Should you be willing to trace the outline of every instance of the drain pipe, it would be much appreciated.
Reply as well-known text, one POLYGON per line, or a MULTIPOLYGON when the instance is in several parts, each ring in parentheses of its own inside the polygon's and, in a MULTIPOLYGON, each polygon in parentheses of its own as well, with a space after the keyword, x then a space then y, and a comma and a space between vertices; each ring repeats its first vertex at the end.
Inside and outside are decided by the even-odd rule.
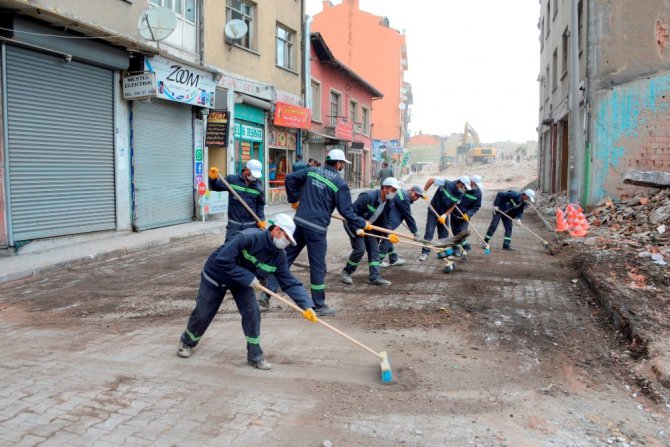
POLYGON ((580 201, 583 182, 584 166, 584 136, 580 118, 581 114, 579 107, 579 84, 580 80, 579 59, 579 25, 578 8, 579 0, 571 0, 570 45, 570 76, 569 80, 570 84, 569 98, 570 120, 570 133, 569 137, 570 141, 569 152, 570 159, 569 168, 569 178, 568 199, 570 203, 579 203, 580 201))

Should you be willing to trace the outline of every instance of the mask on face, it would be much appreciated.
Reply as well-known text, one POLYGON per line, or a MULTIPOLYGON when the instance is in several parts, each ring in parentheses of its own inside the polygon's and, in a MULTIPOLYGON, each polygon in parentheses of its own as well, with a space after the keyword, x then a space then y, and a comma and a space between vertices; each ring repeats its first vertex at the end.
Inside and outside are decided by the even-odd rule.
POLYGON ((256 180, 257 180, 257 178, 250 174, 248 175, 247 176, 247 180, 252 181, 252 182, 256 180))
POLYGON ((276 248, 280 249, 285 249, 290 243, 290 241, 286 237, 282 235, 281 238, 277 239, 278 238, 273 238, 273 242, 276 248))
POLYGON ((391 200, 396 196, 397 192, 390 192, 390 191, 386 193, 386 199, 391 200))

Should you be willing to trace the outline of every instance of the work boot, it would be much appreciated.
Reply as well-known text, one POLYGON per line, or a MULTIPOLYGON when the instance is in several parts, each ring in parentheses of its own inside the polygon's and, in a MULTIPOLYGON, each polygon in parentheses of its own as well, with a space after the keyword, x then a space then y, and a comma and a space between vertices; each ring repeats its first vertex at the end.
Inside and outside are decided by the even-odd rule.
POLYGON ((392 264, 388 264, 390 263, 386 261, 382 261, 380 265, 381 268, 385 268, 391 266, 389 265, 394 265, 392 264))
POLYGON ((467 244, 463 244, 462 247, 465 251, 471 251, 472 247, 469 243, 465 243, 467 244))
POLYGON ((177 354, 178 354, 178 356, 183 358, 187 358, 191 356, 193 351, 193 347, 191 347, 183 343, 180 343, 177 354))
POLYGON ((488 246, 488 242, 483 242, 481 246, 482 249, 486 249, 488 246))
POLYGON ((516 249, 511 247, 510 245, 503 245, 502 249, 508 251, 516 251, 516 249))
POLYGON ((398 258, 395 262, 391 262, 390 265, 391 266, 398 266, 402 265, 406 263, 406 260, 398 258))
POLYGON ((249 360, 248 359, 248 364, 253 367, 262 370, 270 370, 272 369, 272 365, 264 360, 261 360, 257 362, 253 362, 249 360))
POLYGON ((389 281, 382 278, 378 278, 374 280, 371 279, 369 280, 370 284, 380 286, 390 286, 392 283, 389 281))
POLYGON ((423 253, 419 256, 418 260, 424 262, 422 261, 427 261, 428 255, 423 253))
POLYGON ((315 307, 314 310, 317 316, 321 317, 326 316, 331 316, 336 314, 336 310, 332 308, 331 309, 328 305, 324 305, 320 307, 315 307))
POLYGON ((353 280, 351 276, 347 271, 343 270, 340 275, 340 278, 343 283, 351 285, 352 283, 353 285, 353 280))
POLYGON ((270 307, 269 300, 270 302, 270 296, 268 296, 265 292, 261 292, 258 297, 258 302, 261 307, 266 308, 266 309, 270 307))

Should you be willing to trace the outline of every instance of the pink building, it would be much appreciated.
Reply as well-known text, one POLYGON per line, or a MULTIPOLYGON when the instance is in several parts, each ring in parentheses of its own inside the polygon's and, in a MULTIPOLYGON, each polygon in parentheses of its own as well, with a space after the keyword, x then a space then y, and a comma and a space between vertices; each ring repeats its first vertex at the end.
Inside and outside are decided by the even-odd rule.
POLYGON ((309 97, 311 101, 312 117, 312 125, 308 133, 306 152, 306 158, 312 158, 321 163, 325 160, 327 151, 337 148, 344 150, 352 164, 346 173, 346 179, 351 188, 369 187, 371 177, 372 128, 371 123, 372 101, 384 97, 381 92, 352 70, 336 59, 319 32, 310 35, 310 65, 311 77, 309 97))

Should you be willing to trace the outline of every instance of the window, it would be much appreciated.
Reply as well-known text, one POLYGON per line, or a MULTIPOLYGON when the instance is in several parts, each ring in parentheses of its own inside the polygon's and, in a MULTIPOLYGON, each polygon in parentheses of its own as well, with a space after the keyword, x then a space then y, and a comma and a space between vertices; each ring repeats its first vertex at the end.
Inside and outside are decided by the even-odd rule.
POLYGON ((583 2, 584 1, 580 0, 578 4, 578 33, 579 53, 581 54, 582 50, 582 46, 583 24, 583 2))
POLYGON ((321 84, 312 78, 311 83, 311 100, 312 120, 314 121, 321 122, 321 84))
POLYGON ((294 70, 295 61, 294 52, 295 32, 281 25, 277 24, 276 29, 276 65, 290 70, 294 70))
POLYGON ((170 9, 175 13, 177 20, 177 26, 172 34, 164 40, 165 43, 190 52, 195 53, 197 49, 197 38, 196 19, 197 15, 196 6, 196 0, 149 0, 150 5, 164 7, 170 9))
POLYGON ((331 90, 330 95, 330 121, 331 127, 336 127, 337 123, 337 119, 339 115, 341 108, 341 94, 337 92, 331 90))
POLYGON ((567 26, 562 36, 562 76, 568 73, 569 47, 569 32, 567 26))
POLYGON ((251 3, 241 0, 227 0, 226 13, 226 23, 234 19, 238 19, 244 21, 248 28, 247 32, 241 39, 233 40, 225 36, 226 42, 241 46, 254 51, 255 43, 253 36, 255 32, 254 25, 255 6, 251 3))
POLYGON ((370 134, 370 113, 369 109, 363 106, 362 109, 362 133, 369 136, 370 134))
POLYGON ((551 15, 550 16, 551 10, 551 0, 547 0, 546 13, 546 19, 547 17, 546 26, 546 37, 547 39, 550 33, 551 15))
POLYGON ((358 121, 358 104, 357 102, 352 100, 349 105, 349 117, 351 122, 354 127, 358 121))
POLYGON ((558 51, 556 48, 553 53, 552 64, 552 90, 557 88, 557 75, 558 55, 558 51))

